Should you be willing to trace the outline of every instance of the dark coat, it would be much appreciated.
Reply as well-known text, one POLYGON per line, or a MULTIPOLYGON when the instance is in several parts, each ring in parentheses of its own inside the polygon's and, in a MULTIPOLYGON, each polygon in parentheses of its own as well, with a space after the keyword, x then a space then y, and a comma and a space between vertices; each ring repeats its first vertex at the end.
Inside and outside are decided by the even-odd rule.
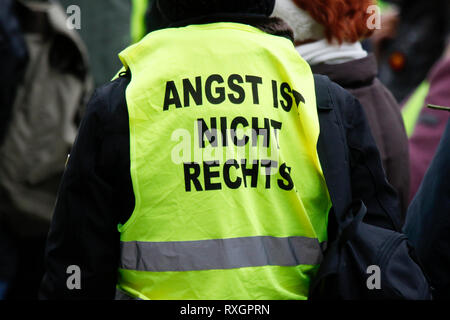
MULTIPOLYGON (((75 139, 82 111, 92 91, 91 83, 87 65, 87 51, 75 31, 67 28, 65 10, 56 2, 49 2, 41 6, 35 6, 29 1, 14 1, 18 19, 29 55, 24 76, 21 80, 13 97, 13 103, 7 131, 4 139, 0 146, 0 219, 19 237, 46 237, 49 226, 60 180, 62 176, 67 155, 75 139)), ((15 77, 9 77, 8 71, 0 82, 0 88, 5 80, 13 82, 15 77)), ((12 66, 5 66, 7 70, 12 66)))
POLYGON ((404 221, 406 212, 409 202, 409 186, 410 182, 409 167, 408 139, 406 133, 399 106, 389 90, 376 78, 377 72, 377 65, 374 55, 367 56, 369 57, 340 64, 323 64, 312 66, 312 72, 325 75, 354 95, 361 103, 367 116, 370 126, 378 148, 380 152, 382 161, 388 180, 399 195, 403 215, 401 220, 404 221))
MULTIPOLYGON (((450 211, 450 135, 450 121, 447 121, 447 127, 432 163, 424 178, 419 190, 408 211, 408 217, 405 226, 405 232, 408 236, 416 248, 416 251, 430 279, 431 283, 435 289, 435 297, 438 299, 450 299, 450 211)), ((440 111, 442 114, 446 111, 440 111)))
MULTIPOLYGON (((41 286, 41 299, 110 299, 114 298, 120 252, 120 236, 116 224, 124 224, 129 218, 134 208, 134 197, 130 173, 129 130, 125 91, 130 81, 131 74, 126 74, 97 90, 89 104, 62 181, 46 249, 46 273, 41 286), (69 265, 78 265, 81 270, 81 290, 68 290, 66 286, 67 276, 66 270, 69 265)), ((395 191, 387 182, 383 171, 379 154, 361 105, 351 94, 322 76, 315 76, 316 88, 317 92, 319 120, 321 131, 317 148, 333 205, 330 214, 329 230, 333 230, 333 212, 349 210, 352 199, 362 199, 371 213, 366 217, 371 223, 394 230, 400 230, 400 212, 395 191)))

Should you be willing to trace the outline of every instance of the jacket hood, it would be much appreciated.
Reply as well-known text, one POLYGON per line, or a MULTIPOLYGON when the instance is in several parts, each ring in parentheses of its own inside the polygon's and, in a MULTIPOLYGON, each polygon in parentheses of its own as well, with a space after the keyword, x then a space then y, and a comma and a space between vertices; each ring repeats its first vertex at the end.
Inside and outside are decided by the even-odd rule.
POLYGON ((369 85, 373 82, 377 75, 377 63, 375 55, 371 54, 364 58, 344 63, 331 65, 326 64, 322 64, 311 66, 313 73, 325 75, 341 86, 349 89, 369 85))

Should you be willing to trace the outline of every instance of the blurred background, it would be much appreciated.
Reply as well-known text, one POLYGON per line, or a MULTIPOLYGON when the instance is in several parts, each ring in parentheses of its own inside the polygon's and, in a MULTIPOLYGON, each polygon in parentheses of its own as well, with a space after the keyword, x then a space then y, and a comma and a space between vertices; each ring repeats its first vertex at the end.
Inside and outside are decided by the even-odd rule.
MULTIPOLYGON (((59 182, 87 102, 95 88, 111 80, 122 66, 117 54, 133 43, 137 42, 149 32, 158 28, 159 22, 153 11, 154 0, 0 0, 0 68, 2 75, 0 82, 0 299, 36 299, 43 272, 43 253, 59 182)), ((427 108, 428 103, 450 107, 450 1, 446 0, 377 1, 381 15, 381 27, 368 39, 363 39, 363 47, 375 55, 378 63, 378 77, 391 92, 401 107, 402 116, 409 141, 410 169, 410 201, 414 196, 435 153, 450 113, 427 108)))

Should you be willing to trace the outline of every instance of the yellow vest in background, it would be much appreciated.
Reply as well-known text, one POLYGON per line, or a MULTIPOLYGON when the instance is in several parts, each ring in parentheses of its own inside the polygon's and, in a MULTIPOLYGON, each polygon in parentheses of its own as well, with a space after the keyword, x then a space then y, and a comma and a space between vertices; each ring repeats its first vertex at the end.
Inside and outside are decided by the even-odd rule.
POLYGON ((135 209, 129 221, 118 227, 121 234, 121 258, 116 298, 159 299, 213 299, 217 300, 268 299, 307 299, 310 279, 315 275, 322 258, 321 246, 327 239, 327 220, 331 203, 316 149, 319 131, 313 75, 308 65, 298 54, 290 40, 268 34, 248 25, 233 23, 215 23, 160 30, 152 33, 120 54, 124 67, 131 70, 132 78, 126 92, 129 116, 131 171, 135 200, 135 209))

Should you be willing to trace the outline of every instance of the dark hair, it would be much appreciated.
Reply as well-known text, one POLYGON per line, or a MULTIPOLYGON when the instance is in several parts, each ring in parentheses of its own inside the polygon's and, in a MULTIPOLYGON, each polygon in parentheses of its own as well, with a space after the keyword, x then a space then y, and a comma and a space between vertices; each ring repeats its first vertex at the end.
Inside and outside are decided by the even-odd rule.
POLYGON ((253 14, 269 16, 272 12, 275 4, 275 0, 156 0, 157 7, 166 20, 172 22, 176 22, 182 20, 186 20, 209 15, 218 14, 253 14))

